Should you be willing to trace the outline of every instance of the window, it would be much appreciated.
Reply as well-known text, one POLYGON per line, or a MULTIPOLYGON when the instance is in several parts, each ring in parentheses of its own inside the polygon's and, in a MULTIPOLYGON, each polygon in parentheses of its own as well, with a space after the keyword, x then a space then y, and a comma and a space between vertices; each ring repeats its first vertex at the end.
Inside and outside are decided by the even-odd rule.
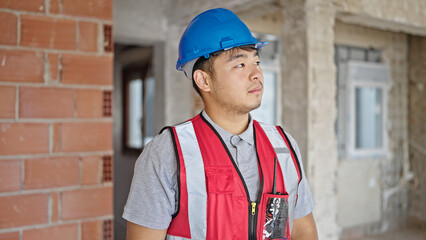
POLYGON ((362 87, 358 86, 360 87, 355 87, 355 113, 354 111, 355 119, 355 149, 375 149, 383 147, 383 103, 382 105, 383 96, 382 89, 374 87, 362 87))
POLYGON ((129 80, 127 87, 128 96, 127 97, 128 106, 127 107, 128 111, 127 120, 128 131, 126 142, 128 147, 140 149, 152 139, 154 134, 152 131, 153 127, 153 117, 154 111, 153 107, 154 100, 155 82, 153 77, 150 77, 144 80, 138 78, 129 80))
POLYGON ((278 124, 280 117, 280 107, 276 104, 280 102, 280 92, 279 92, 281 81, 280 61, 280 57, 279 40, 277 36, 268 34, 252 34, 260 41, 268 41, 270 44, 266 47, 261 49, 260 52, 261 66, 263 71, 264 81, 264 89, 261 106, 257 109, 253 110, 251 113, 254 119, 258 120, 258 121, 270 124, 278 124))
POLYGON ((338 119, 336 128, 339 145, 339 153, 340 157, 349 159, 371 157, 379 157, 387 154, 387 133, 386 129, 387 123, 387 105, 388 93, 391 82, 389 69, 386 65, 378 62, 381 53, 375 50, 336 46, 338 73, 338 119))
POLYGON ((124 151, 131 151, 138 152, 155 136, 154 119, 155 111, 154 107, 155 101, 155 80, 151 71, 152 61, 152 49, 147 47, 130 47, 126 50, 128 58, 137 61, 131 61, 124 67, 122 72, 123 76, 124 116, 124 140, 123 138, 124 151))

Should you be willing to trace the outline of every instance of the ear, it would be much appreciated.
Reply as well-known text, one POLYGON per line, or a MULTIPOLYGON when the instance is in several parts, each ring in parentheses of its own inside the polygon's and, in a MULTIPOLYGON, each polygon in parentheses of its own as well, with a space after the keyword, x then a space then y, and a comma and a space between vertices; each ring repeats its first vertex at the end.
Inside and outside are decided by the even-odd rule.
POLYGON ((194 81, 198 87, 200 91, 205 92, 210 92, 211 85, 210 80, 210 75, 205 72, 201 70, 196 70, 193 75, 194 81))

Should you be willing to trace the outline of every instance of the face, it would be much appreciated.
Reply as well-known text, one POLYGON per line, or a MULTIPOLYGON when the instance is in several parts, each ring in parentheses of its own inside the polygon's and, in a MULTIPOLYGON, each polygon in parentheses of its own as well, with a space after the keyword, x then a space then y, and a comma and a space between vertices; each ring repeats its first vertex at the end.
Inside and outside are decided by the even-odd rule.
POLYGON ((211 79, 210 95, 211 100, 208 104, 215 104, 229 112, 240 114, 246 114, 260 106, 263 92, 263 76, 262 71, 259 65, 260 63, 258 52, 255 50, 249 51, 241 49, 235 49, 237 50, 228 51, 217 56, 213 63, 213 67, 214 75, 211 79))

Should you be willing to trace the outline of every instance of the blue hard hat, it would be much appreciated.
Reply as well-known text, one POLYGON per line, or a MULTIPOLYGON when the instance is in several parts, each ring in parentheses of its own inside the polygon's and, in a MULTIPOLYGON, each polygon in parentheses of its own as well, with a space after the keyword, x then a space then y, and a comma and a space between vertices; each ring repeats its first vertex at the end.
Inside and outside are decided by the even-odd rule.
POLYGON ((210 54, 220 50, 226 50, 234 47, 248 45, 254 45, 255 48, 260 48, 269 43, 267 42, 260 42, 255 38, 252 35, 248 28, 232 11, 221 8, 217 8, 208 10, 196 16, 190 23, 183 34, 180 41, 179 48, 179 57, 176 66, 176 70, 182 70, 182 66, 186 63, 202 56, 208 58, 210 54))

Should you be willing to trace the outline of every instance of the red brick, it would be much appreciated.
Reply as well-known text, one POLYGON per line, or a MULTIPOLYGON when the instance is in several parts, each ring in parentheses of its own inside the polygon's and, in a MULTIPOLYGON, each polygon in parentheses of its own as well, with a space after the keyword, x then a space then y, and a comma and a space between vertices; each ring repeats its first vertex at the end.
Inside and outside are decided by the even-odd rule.
POLYGON ((0 118, 15 118, 15 96, 16 88, 12 86, 0 86, 0 118))
POLYGON ((50 80, 58 80, 58 76, 59 68, 58 69, 59 61, 59 56, 58 54, 50 53, 48 55, 48 62, 49 76, 50 80))
POLYGON ((53 130, 52 137, 52 151, 56 153, 56 152, 60 152, 60 138, 61 124, 59 123, 53 123, 52 126, 52 132, 53 130))
POLYGON ((79 50, 86 51, 97 51, 98 37, 98 24, 89 22, 79 22, 79 33, 78 46, 79 50))
POLYGON ((112 206, 113 196, 112 191, 112 187, 103 187, 105 188, 89 189, 69 191, 63 192, 62 197, 62 218, 63 220, 84 218, 91 217, 110 215, 113 213, 112 206))
POLYGON ((45 11, 44 0, 4 0, 0 1, 0 8, 6 8, 18 10, 29 11, 39 12, 43 12, 45 11))
POLYGON ((80 16, 98 18, 103 19, 112 20, 112 7, 113 0, 62 0, 63 8, 63 14, 67 14, 76 16, 80 16))
POLYGON ((47 124, 35 123, 0 123, 0 155, 27 154, 48 153, 49 149, 49 130, 47 124))
POLYGON ((80 118, 98 118, 103 117, 102 108, 103 110, 103 95, 101 90, 91 90, 87 89, 89 90, 76 90, 76 109, 77 117, 80 118))
POLYGON ((24 188, 27 189, 58 187, 77 185, 79 184, 79 161, 78 157, 54 157, 56 158, 51 158, 29 159, 25 160, 25 167, 24 188))
POLYGON ((77 84, 93 84, 108 85, 112 85, 113 67, 113 58, 109 56, 90 56, 78 55, 64 54, 62 57, 62 83, 77 84))
POLYGON ((24 230, 23 233, 23 240, 43 240, 50 239, 71 240, 77 240, 78 238, 78 228, 77 224, 72 224, 68 225, 61 225, 49 227, 38 229, 24 230))
POLYGON ((57 192, 53 192, 50 194, 51 200, 51 217, 51 221, 53 222, 57 222, 59 219, 59 193, 57 192))
POLYGON ((52 88, 43 88, 25 87, 21 87, 19 97, 19 116, 22 118, 74 118, 74 90, 70 89, 52 88))
POLYGON ((83 222, 82 225, 82 240, 103 240, 102 227, 103 222, 101 221, 93 221, 89 222, 83 222))
POLYGON ((98 156, 88 156, 82 158, 82 184, 85 185, 96 184, 100 183, 100 178, 101 158, 98 156))
POLYGON ((16 191, 21 189, 21 161, 19 160, 1 160, 0 163, 0 192, 16 191))
POLYGON ((19 232, 9 232, 11 233, 6 233, 0 234, 0 240, 20 240, 20 236, 19 232))
POLYGON ((39 52, 35 52, 15 50, 10 50, 0 49, 0 81, 21 82, 43 82, 44 66, 44 58, 43 54, 39 52))
POLYGON ((60 13, 60 9, 59 7, 60 3, 59 1, 61 0, 48 0, 50 1, 49 8, 49 13, 56 14, 60 13))
POLYGON ((22 195, 8 196, 0 197, 0 207, 1 211, 0 218, 0 229, 30 225, 38 224, 47 223, 48 217, 48 213, 47 209, 48 203, 48 199, 47 194, 28 194, 26 195, 22 195))
POLYGON ((2 34, 0 38, 0 44, 15 45, 17 44, 17 16, 11 13, 1 12, 0 13, 0 31, 2 34))
POLYGON ((37 16, 21 15, 21 45, 26 46, 46 48, 55 49, 76 49, 76 25, 75 21, 41 16, 37 16))
POLYGON ((61 150, 64 152, 71 152, 94 151, 107 151, 112 150, 112 122, 91 122, 89 123, 62 123, 60 140, 61 146, 61 150))

